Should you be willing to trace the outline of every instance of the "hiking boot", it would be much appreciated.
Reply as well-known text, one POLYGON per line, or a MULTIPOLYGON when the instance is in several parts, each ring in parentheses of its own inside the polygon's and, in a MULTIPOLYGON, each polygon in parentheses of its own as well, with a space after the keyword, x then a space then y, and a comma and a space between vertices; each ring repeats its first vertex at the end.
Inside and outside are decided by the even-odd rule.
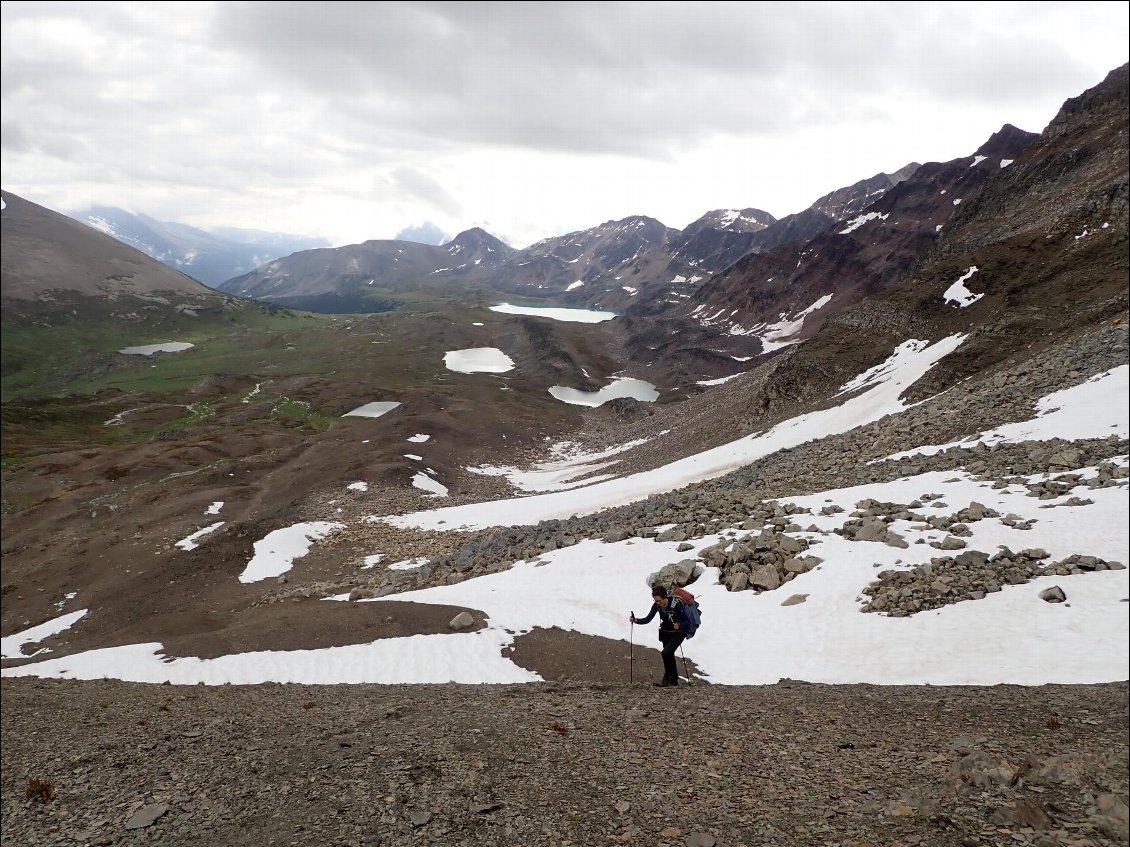
POLYGON ((654 686, 659 687, 668 687, 677 683, 671 682, 670 678, 665 677, 660 681, 653 683, 654 686))

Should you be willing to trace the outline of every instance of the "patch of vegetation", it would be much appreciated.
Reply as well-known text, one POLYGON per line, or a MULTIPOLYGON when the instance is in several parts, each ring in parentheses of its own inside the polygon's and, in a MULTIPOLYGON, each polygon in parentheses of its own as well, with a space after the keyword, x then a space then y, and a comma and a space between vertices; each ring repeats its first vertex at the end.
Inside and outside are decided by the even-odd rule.
POLYGON ((284 397, 279 402, 271 411, 272 417, 279 423, 284 426, 304 429, 309 431, 322 432, 330 427, 334 419, 321 413, 314 411, 308 402, 288 399, 284 397))
POLYGON ((11 454, 5 455, 0 458, 0 470, 6 470, 18 468, 25 461, 26 457, 22 452, 17 452, 11 454))
POLYGON ((200 402, 186 405, 187 414, 163 424, 147 436, 157 435, 201 424, 208 418, 214 415, 214 409, 207 403, 200 402))
POLYGON ((46 803, 55 798, 55 788, 52 782, 32 777, 28 779, 25 789, 25 796, 31 800, 42 803, 46 803))
POLYGON ((19 309, 5 304, 0 342, 0 394, 5 402, 23 397, 59 396, 70 393, 88 394, 112 387, 127 391, 170 391, 186 387, 213 373, 254 374, 272 368, 283 374, 308 372, 309 363, 279 355, 286 346, 284 338, 333 337, 343 318, 336 316, 311 315, 247 301, 232 301, 231 307, 201 311, 192 316, 167 306, 76 297, 74 304, 20 304, 19 309), (119 354, 124 347, 181 340, 195 346, 181 353, 159 353, 148 356, 119 354))
POLYGON ((123 434, 119 428, 104 426, 105 421, 119 411, 120 400, 115 396, 90 398, 77 401, 70 399, 54 399, 7 401, 0 408, 0 421, 3 433, 2 445, 4 469, 14 468, 21 464, 29 448, 49 448, 79 444, 112 444, 121 442, 123 434))

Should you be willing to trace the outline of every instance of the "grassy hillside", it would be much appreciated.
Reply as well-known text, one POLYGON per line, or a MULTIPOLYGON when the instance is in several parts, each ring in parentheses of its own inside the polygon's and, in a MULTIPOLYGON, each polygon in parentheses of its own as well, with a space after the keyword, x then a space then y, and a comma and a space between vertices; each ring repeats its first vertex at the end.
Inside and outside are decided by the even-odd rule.
POLYGON ((351 322, 348 317, 298 313, 247 302, 193 317, 172 310, 137 321, 112 321, 111 310, 121 313, 121 304, 86 299, 68 317, 39 317, 25 309, 21 315, 6 309, 2 323, 2 401, 19 399, 93 393, 110 387, 128 391, 171 391, 191 385, 206 376, 219 373, 250 374, 268 371, 279 374, 305 373, 315 365, 321 350, 336 346, 336 329, 351 322), (121 348, 171 341, 188 342, 195 346, 188 351, 147 356, 119 354, 121 348))

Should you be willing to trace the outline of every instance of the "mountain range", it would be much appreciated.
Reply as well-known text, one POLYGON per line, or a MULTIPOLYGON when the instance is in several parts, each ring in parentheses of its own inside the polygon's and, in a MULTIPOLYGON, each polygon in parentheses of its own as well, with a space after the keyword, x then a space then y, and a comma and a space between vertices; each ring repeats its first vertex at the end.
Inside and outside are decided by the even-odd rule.
POLYGON ((113 206, 92 206, 84 210, 71 212, 69 216, 145 253, 151 257, 212 287, 224 281, 248 272, 280 256, 329 245, 326 239, 229 227, 221 227, 205 230, 181 223, 162 221, 147 215, 134 213, 113 206))
POLYGON ((388 240, 291 255, 219 285, 220 290, 290 306, 328 311, 382 311, 397 307, 398 299, 387 296, 415 288, 432 290, 449 282, 496 295, 617 309, 687 297, 699 282, 744 256, 787 243, 802 242, 856 213, 916 171, 915 162, 892 174, 880 174, 823 196, 805 211, 779 220, 757 208, 709 211, 681 232, 647 216, 634 216, 544 240, 517 251, 480 229, 469 230, 438 249, 411 242, 388 240))

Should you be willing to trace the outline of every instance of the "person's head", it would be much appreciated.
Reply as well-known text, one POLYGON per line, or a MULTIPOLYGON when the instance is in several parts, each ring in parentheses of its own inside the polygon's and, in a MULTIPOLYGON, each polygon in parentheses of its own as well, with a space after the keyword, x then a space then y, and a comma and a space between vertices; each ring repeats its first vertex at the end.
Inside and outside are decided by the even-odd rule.
POLYGON ((661 585, 656 585, 652 587, 652 594, 654 602, 661 607, 665 607, 668 602, 668 594, 666 588, 661 585))

